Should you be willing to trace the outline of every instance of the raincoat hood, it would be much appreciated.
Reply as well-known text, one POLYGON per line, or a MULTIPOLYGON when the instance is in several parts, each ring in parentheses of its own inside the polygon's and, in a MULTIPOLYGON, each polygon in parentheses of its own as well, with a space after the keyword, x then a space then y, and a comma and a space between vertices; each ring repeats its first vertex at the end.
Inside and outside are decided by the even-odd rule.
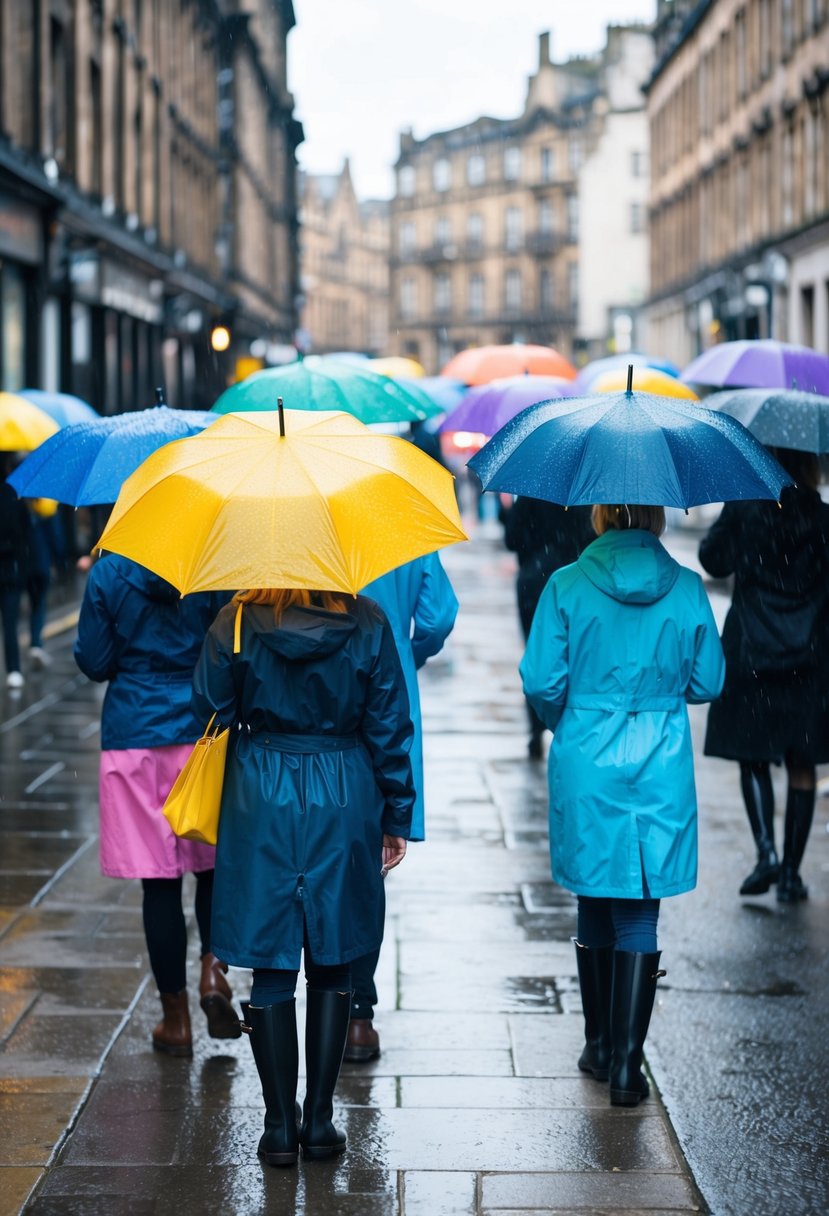
POLYGON ((681 568, 651 532, 639 529, 623 530, 609 529, 586 548, 577 560, 578 567, 598 590, 622 603, 649 604, 662 599, 676 583, 681 568))
POLYGON ((275 627, 273 607, 269 605, 257 604, 245 604, 243 610, 242 637, 246 628, 255 630, 262 644, 286 660, 301 662, 316 660, 340 650, 354 633, 357 623, 351 614, 328 611, 317 607, 292 606, 283 613, 279 625, 275 627))
POLYGON ((121 557, 118 562, 121 576, 126 583, 152 600, 165 603, 176 602, 182 598, 179 590, 167 581, 151 571, 130 559, 121 557))

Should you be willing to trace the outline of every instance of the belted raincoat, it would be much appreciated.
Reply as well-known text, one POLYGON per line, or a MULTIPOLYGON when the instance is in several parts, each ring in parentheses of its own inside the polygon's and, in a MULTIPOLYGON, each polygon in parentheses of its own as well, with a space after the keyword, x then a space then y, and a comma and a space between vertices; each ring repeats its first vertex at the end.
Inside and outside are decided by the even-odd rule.
POLYGON ((416 559, 385 574, 365 587, 363 593, 381 606, 389 622, 404 672, 414 732, 411 757, 416 796, 413 812, 410 840, 421 841, 425 838, 425 820, 422 721, 417 670, 441 650, 454 625, 458 608, 458 602, 438 554, 434 553, 416 559))
POLYGON ((209 631, 195 672, 193 706, 202 720, 215 710, 221 723, 232 726, 220 814, 212 918, 213 952, 225 961, 242 967, 298 969, 305 928, 315 963, 328 966, 344 963, 380 948, 385 902, 381 874, 383 833, 408 838, 415 795, 409 754, 413 733, 404 679, 389 625, 378 605, 359 595, 341 612, 292 606, 276 621, 273 606, 246 604, 243 609, 239 653, 234 654, 235 602, 221 612, 209 631))
POLYGON ((579 895, 616 898, 661 898, 690 890, 696 885, 697 858, 696 803, 691 736, 686 704, 709 701, 718 695, 724 679, 724 662, 717 629, 700 577, 676 563, 651 532, 608 530, 585 549, 577 561, 553 574, 539 602, 521 668, 527 698, 554 735, 549 762, 549 810, 553 879, 579 895))

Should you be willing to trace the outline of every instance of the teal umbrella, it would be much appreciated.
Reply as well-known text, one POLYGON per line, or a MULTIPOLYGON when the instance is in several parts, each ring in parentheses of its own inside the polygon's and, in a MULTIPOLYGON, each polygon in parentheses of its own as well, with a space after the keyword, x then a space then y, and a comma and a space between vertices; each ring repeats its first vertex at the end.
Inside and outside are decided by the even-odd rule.
POLYGON ((394 380, 364 368, 358 362, 338 362, 332 359, 301 361, 257 372, 226 390, 212 407, 212 412, 220 414, 236 412, 273 410, 277 408, 277 398, 282 397, 285 407, 304 410, 347 412, 366 424, 421 421, 439 412, 439 408, 420 390, 410 385, 404 387, 394 380))

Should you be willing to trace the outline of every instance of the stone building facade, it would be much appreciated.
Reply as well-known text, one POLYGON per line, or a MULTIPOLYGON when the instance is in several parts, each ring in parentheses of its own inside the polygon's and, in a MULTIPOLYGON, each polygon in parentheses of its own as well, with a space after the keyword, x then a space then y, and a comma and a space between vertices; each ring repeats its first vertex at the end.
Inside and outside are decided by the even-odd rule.
POLYGON ((469 345, 523 341, 550 344, 572 359, 578 348, 581 203, 578 186, 581 170, 597 147, 608 110, 606 91, 606 56, 553 63, 548 33, 540 35, 538 68, 529 79, 524 113, 512 120, 483 117, 463 127, 417 139, 408 131, 401 135, 396 194, 392 202, 391 307, 392 345, 398 353, 419 358, 430 372, 438 370, 453 353, 469 345))
POLYGON ((348 159, 338 175, 299 174, 300 217, 301 320, 304 349, 314 353, 353 351, 375 356, 386 352, 389 328, 389 202, 382 200, 358 201, 354 190, 348 159))
POLYGON ((646 93, 651 149, 651 295, 647 311, 649 347, 682 363, 719 340, 770 336, 829 349, 829 0, 659 0, 656 28, 656 65, 646 93))
POLYGON ((292 340, 298 284, 294 149, 303 136, 286 83, 286 39, 295 17, 289 0, 194 0, 188 3, 135 0, 0 0, 0 288, 3 316, 0 381, 6 389, 32 385, 77 392, 107 413, 151 404, 153 385, 164 384, 171 404, 209 405, 232 373, 233 359, 255 339, 292 340), (231 349, 220 355, 211 349, 211 330, 220 323, 231 331, 231 349))

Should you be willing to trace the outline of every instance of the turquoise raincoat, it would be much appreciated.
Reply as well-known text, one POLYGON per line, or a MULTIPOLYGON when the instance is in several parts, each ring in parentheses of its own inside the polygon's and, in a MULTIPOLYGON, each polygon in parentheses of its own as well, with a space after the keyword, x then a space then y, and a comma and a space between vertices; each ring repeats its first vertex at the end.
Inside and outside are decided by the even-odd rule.
POLYGON ((676 563, 650 531, 608 531, 588 546, 577 561, 553 574, 540 600, 520 669, 529 702, 554 734, 549 763, 549 815, 553 878, 571 892, 594 897, 659 898, 694 889, 697 869, 696 806, 692 744, 686 705, 716 699, 724 679, 724 662, 716 625, 700 577, 676 563))
POLYGON ((415 737, 410 752, 416 796, 412 817, 410 840, 421 841, 425 838, 424 784, 422 734, 422 723, 417 671, 431 657, 439 653, 453 628, 458 608, 457 598, 436 552, 416 559, 387 573, 368 585, 361 593, 376 601, 383 610, 391 627, 404 673, 415 737))

